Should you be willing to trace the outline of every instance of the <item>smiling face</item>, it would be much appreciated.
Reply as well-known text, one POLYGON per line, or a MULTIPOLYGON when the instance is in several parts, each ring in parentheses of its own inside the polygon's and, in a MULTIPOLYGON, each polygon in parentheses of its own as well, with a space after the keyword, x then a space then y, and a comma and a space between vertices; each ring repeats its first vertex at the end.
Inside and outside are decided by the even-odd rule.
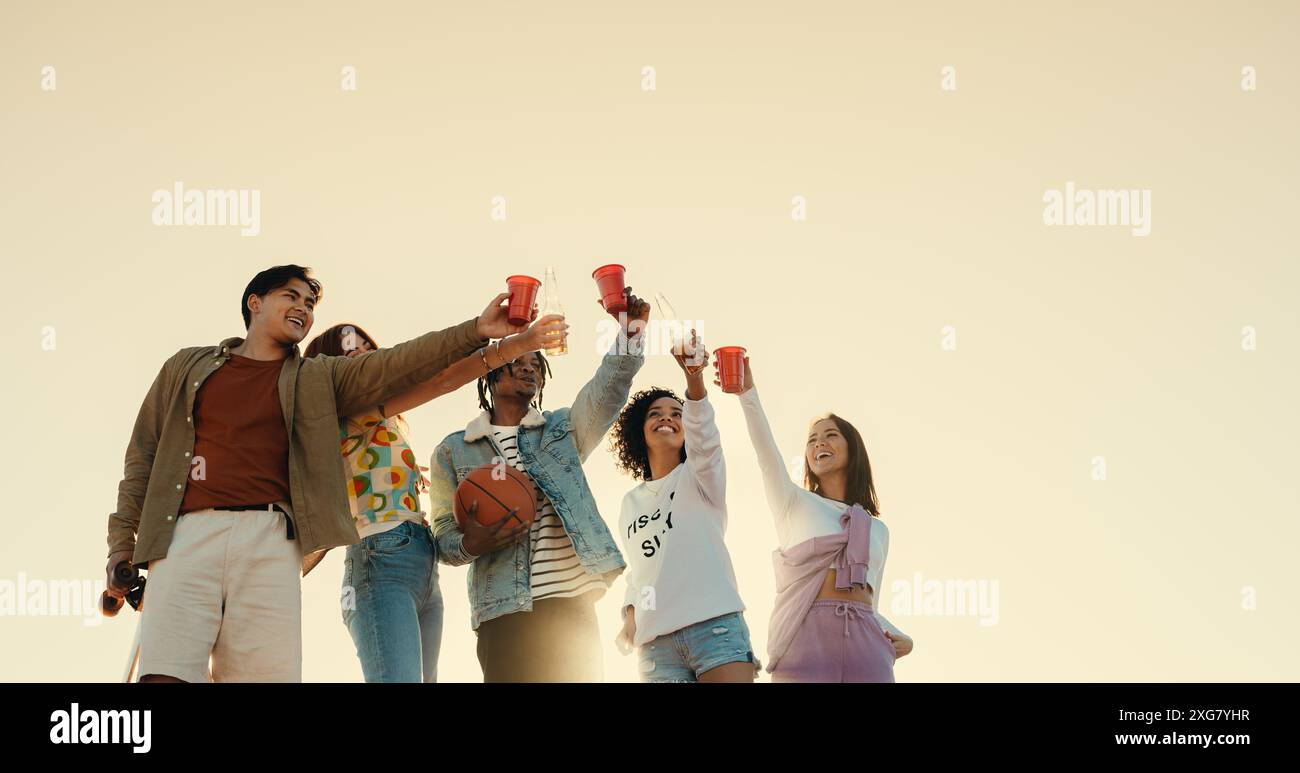
POLYGON ((846 468, 849 461, 849 446, 847 440, 834 421, 830 419, 823 419, 814 423, 811 427, 805 451, 805 458, 808 466, 812 473, 820 477, 846 468))
POLYGON ((251 316, 250 333, 255 326, 264 334, 278 343, 289 346, 298 344, 306 337, 314 321, 314 312, 316 297, 307 283, 295 277, 282 287, 271 290, 262 296, 251 294, 246 300, 251 316))
POLYGON ((494 400, 503 397, 511 397, 520 399, 527 403, 533 400, 542 385, 541 362, 536 353, 532 352, 521 356, 513 361, 509 367, 502 368, 492 388, 494 400))
POLYGON ((684 446, 684 438, 682 424, 682 404, 672 397, 665 396, 657 399, 649 406, 643 428, 647 448, 676 452, 684 446))

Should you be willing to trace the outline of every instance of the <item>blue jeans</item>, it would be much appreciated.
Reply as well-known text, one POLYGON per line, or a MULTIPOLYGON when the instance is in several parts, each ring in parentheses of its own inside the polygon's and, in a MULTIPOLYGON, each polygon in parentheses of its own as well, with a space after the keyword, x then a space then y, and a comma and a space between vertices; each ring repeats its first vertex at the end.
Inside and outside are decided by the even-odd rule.
POLYGON ((434 544, 430 530, 419 523, 405 522, 394 529, 364 538, 361 542, 347 548, 343 578, 343 621, 352 635, 366 682, 435 682, 442 630, 443 604, 439 586, 434 544))
POLYGON ((658 637, 638 649, 638 656, 642 682, 696 682, 701 674, 725 664, 735 662, 753 663, 757 673, 760 663, 754 656, 747 626, 740 611, 690 625, 676 631, 658 637))

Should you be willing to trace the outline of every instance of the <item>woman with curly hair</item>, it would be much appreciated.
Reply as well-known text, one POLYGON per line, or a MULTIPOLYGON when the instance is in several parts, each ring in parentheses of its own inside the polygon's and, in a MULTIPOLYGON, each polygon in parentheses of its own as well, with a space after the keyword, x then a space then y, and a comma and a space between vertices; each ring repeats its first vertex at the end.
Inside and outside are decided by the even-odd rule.
POLYGON ((685 401, 669 389, 651 388, 635 394, 616 421, 611 443, 620 468, 642 482, 623 498, 618 525, 628 564, 622 628, 615 642, 624 655, 637 647, 642 681, 651 682, 752 682, 760 667, 752 648, 732 564, 724 542, 726 524, 725 467, 713 410, 707 399, 703 371, 709 355, 693 332, 689 346, 673 353, 686 375, 685 401))

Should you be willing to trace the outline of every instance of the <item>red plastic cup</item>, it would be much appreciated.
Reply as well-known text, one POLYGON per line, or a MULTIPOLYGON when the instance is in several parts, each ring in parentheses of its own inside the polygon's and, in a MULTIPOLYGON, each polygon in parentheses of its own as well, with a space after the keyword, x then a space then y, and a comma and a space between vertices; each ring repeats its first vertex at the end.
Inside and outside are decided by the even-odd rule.
POLYGON ((746 348, 737 346, 728 346, 715 349, 718 360, 719 374, 723 392, 728 393, 741 393, 744 388, 744 360, 746 353, 746 348))
POLYGON ((528 324, 531 320, 532 309, 535 302, 537 292, 541 283, 538 279, 524 275, 515 275, 507 278, 508 290, 510 294, 508 305, 508 323, 515 326, 528 324))
POLYGON ((597 284, 601 297, 601 303, 607 312, 616 314, 622 312, 626 312, 628 308, 627 299, 625 293, 625 266, 618 264, 608 264, 595 270, 592 275, 597 284))

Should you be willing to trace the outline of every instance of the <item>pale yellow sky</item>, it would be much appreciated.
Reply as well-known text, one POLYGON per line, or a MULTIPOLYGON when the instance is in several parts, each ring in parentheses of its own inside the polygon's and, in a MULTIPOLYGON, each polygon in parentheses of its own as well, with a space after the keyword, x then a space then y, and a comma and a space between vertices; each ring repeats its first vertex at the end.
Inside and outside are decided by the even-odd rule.
MULTIPOLYGON (((867 441, 892 542, 880 607, 917 645, 896 667, 899 681, 1296 680, 1300 627, 1296 469, 1300 381, 1294 222, 1300 63, 1292 38, 1300 13, 1292 3, 998 4, 691 4, 531 3, 224 6, 221 14, 157 2, 4 7, 0 14, 0 254, 14 341, 0 392, 11 407, 11 439, 0 452, 12 512, 0 552, 0 584, 100 577, 126 440, 142 397, 162 361, 179 348, 241 334, 238 294, 255 271, 290 260, 312 266, 326 287, 315 330, 349 319, 389 344, 474 316, 511 274, 557 270, 572 329, 571 354, 557 361, 546 404, 566 405, 597 365, 593 267, 617 259, 637 292, 665 291, 682 316, 701 320, 709 346, 746 345, 782 451, 797 455, 808 420, 829 409, 855 422, 867 441), (154 226, 151 193, 179 181, 189 188, 259 190, 260 234, 242 237, 237 226, 154 226), (1151 191, 1151 235, 1134 237, 1127 226, 1045 227, 1042 197, 1066 187, 1151 191), (997 583, 997 618, 895 611, 918 581, 997 583), (955 67, 956 90, 940 88, 945 66, 955 67), (355 67, 356 91, 341 88, 344 67, 355 67), (1243 67, 1255 68, 1256 90, 1243 90, 1243 67), (1243 327, 1255 329, 1256 350, 1243 351, 1243 327), (55 328, 55 350, 42 350, 45 326, 55 328), (505 197, 505 220, 491 218, 496 196, 505 197)), ((0 680, 116 680, 132 634, 130 616, 89 627, 76 617, 0 616, 6 648, 0 680)), ((765 659, 775 535, 738 405, 714 392, 729 471, 730 547, 756 648, 765 659)), ((337 608, 342 550, 304 581, 305 680, 360 680, 360 668, 337 608)), ((440 672, 445 682, 479 680, 462 570, 441 567, 447 610, 440 672)), ((476 413, 470 387, 408 414, 419 459, 476 413)), ((603 448, 585 465, 607 522, 630 485, 603 448)), ((621 584, 600 605, 609 680, 635 680, 635 663, 613 649, 621 584)), ((649 360, 634 387, 683 382, 670 358, 649 360)))

